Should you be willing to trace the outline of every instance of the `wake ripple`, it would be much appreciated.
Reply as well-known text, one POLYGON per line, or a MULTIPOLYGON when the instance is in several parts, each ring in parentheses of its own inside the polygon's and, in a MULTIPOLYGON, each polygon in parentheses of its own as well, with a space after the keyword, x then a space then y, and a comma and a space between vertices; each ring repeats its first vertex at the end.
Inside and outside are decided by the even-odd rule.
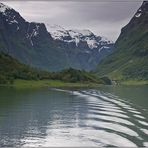
MULTIPOLYGON (((73 112, 72 117, 75 120, 70 120, 68 124, 69 117, 64 116, 67 119, 60 119, 56 121, 57 117, 55 117, 54 122, 47 127, 48 130, 46 132, 47 135, 45 139, 40 141, 39 139, 32 139, 33 146, 39 146, 37 145, 46 146, 103 146, 107 146, 130 147, 139 147, 148 146, 148 119, 142 115, 142 111, 133 104, 128 102, 121 99, 117 96, 97 90, 77 91, 62 90, 56 89, 56 91, 63 91, 72 95, 76 97, 80 100, 81 99, 85 99, 85 104, 79 104, 79 102, 75 102, 75 112, 73 112)), ((29 145, 24 145, 27 146, 29 145)))
POLYGON ((135 107, 135 105, 126 101, 119 99, 119 97, 114 95, 96 90, 89 90, 85 91, 76 91, 72 92, 73 94, 78 96, 81 98, 85 98, 87 101, 87 106, 89 111, 87 115, 87 119, 85 119, 84 125, 86 126, 97 130, 96 133, 98 132, 95 141, 100 140, 98 137, 99 131, 107 132, 103 135, 102 135, 101 139, 105 136, 104 140, 104 143, 108 145, 108 144, 110 140, 112 141, 110 144, 114 146, 123 146, 123 142, 121 145, 121 141, 124 141, 125 146, 139 146, 145 146, 148 142, 148 121, 142 114, 140 109, 135 107), (108 139, 105 135, 107 134, 108 135, 112 135, 112 139, 108 139), (118 135, 118 140, 115 140, 116 138, 117 138, 118 135), (117 142, 115 143, 113 142, 114 140, 117 142))

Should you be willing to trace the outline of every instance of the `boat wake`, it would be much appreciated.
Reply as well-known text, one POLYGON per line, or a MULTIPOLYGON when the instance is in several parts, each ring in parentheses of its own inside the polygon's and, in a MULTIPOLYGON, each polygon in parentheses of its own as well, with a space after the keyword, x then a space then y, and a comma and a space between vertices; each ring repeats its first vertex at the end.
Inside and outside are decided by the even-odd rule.
MULTIPOLYGON (((147 114, 147 110, 144 111, 133 104, 119 98, 109 93, 102 92, 97 90, 91 90, 83 91, 85 90, 77 91, 70 91, 66 90, 65 92, 71 94, 71 97, 78 98, 73 103, 76 105, 72 108, 71 117, 73 120, 69 120, 69 116, 63 115, 63 117, 58 117, 58 119, 56 115, 54 122, 47 127, 48 130, 46 131, 47 135, 45 139, 41 141, 38 139, 34 139, 35 142, 32 141, 32 146, 38 145, 45 146, 104 146, 135 147, 139 147, 148 146, 148 122, 147 118, 142 115, 147 114), (85 103, 82 101, 85 100, 85 103)), ((64 90, 59 90, 59 89, 55 91, 59 91, 64 92, 64 90)), ((27 144, 24 146, 28 146, 27 144)))

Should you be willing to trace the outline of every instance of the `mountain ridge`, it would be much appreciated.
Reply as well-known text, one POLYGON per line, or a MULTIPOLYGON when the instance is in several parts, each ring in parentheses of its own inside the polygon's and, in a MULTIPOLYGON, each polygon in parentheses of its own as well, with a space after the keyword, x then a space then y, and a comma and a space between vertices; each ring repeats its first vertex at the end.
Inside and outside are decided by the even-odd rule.
POLYGON ((58 25, 49 25, 48 23, 47 28, 49 29, 47 29, 48 31, 51 35, 54 40, 58 40, 69 43, 74 42, 78 48, 79 46, 79 44, 82 40, 82 42, 86 42, 88 47, 88 48, 92 49, 97 48, 101 45, 103 46, 113 44, 113 41, 108 40, 106 37, 96 36, 94 33, 87 29, 79 30, 81 29, 66 29, 58 25))
POLYGON ((8 7, 1 3, 0 6, 0 33, 1 31, 0 38, 0 52, 4 52, 17 59, 21 62, 28 65, 45 70, 52 71, 59 71, 63 69, 71 67, 78 69, 90 70, 94 69, 100 60, 112 52, 113 44, 109 45, 109 48, 105 48, 101 44, 98 49, 91 50, 87 45, 86 41, 80 41, 78 48, 74 42, 68 43, 68 44, 60 40, 54 40, 44 24, 42 23, 31 22, 27 22, 20 14, 13 9, 8 7))

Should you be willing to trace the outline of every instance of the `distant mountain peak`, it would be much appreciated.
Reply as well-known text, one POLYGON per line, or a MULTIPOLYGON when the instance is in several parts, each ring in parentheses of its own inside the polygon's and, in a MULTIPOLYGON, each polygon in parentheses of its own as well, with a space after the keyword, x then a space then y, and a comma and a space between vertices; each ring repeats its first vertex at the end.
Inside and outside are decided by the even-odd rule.
POLYGON ((92 49, 96 49, 97 48, 101 45, 113 44, 113 42, 108 40, 106 37, 104 37, 96 36, 94 33, 87 29, 73 29, 67 30, 62 27, 59 25, 51 25, 47 24, 47 27, 49 32, 54 40, 57 40, 68 43, 75 43, 75 44, 78 48, 80 43, 85 43, 88 47, 88 48, 92 49))
POLYGON ((6 15, 6 11, 8 10, 12 10, 12 8, 8 7, 9 6, 2 4, 4 3, 0 3, 0 13, 4 13, 2 14, 6 15))
POLYGON ((0 12, 1 16, 3 16, 4 17, 6 22, 11 25, 12 24, 18 24, 20 18, 25 21, 19 14, 19 13, 12 8, 2 3, 0 3, 0 12))

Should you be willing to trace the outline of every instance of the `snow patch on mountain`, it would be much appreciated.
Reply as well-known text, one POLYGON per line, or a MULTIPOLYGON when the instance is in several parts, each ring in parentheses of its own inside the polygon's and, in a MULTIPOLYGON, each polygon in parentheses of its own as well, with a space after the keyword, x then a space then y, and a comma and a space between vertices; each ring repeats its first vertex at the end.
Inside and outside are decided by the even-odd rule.
POLYGON ((40 27, 37 23, 36 26, 33 30, 32 35, 34 37, 36 37, 39 33, 39 27, 40 27))
POLYGON ((8 23, 10 24, 17 23, 17 24, 19 23, 15 20, 12 20, 8 23))
POLYGON ((30 24, 29 23, 26 35, 26 38, 30 40, 30 44, 33 46, 34 46, 33 39, 33 38, 38 36, 39 34, 39 26, 40 28, 39 24, 36 24, 34 28, 33 28, 31 32, 29 32, 30 28, 30 24))
POLYGON ((137 17, 137 18, 141 16, 142 13, 138 13, 134 16, 136 17, 137 17))
POLYGON ((72 29, 74 30, 67 30, 62 27, 58 25, 51 25, 47 24, 47 28, 49 32, 54 40, 58 40, 69 43, 72 42, 74 42, 78 48, 80 42, 86 43, 90 49, 94 49, 99 47, 100 45, 113 44, 113 42, 108 40, 106 37, 99 37, 95 35, 89 30, 83 29, 85 30, 72 29))
POLYGON ((89 30, 68 30, 69 33, 72 39, 75 40, 77 46, 79 45, 77 44, 81 41, 84 41, 88 43, 86 44, 90 47, 88 48, 94 49, 92 48, 97 48, 97 43, 95 39, 95 35, 89 30))
POLYGON ((15 24, 17 29, 18 31, 19 29, 19 25, 18 20, 15 13, 14 9, 9 7, 8 6, 3 4, 4 3, 0 3, 0 12, 4 17, 5 15, 5 21, 10 25, 15 24))
POLYGON ((107 39, 106 37, 102 36, 99 42, 103 44, 105 43, 108 44, 113 44, 113 41, 107 39))
POLYGON ((110 50, 109 49, 111 48, 107 46, 101 46, 103 47, 99 48, 98 52, 100 52, 104 49, 110 50))
POLYGON ((88 38, 86 40, 89 47, 89 48, 94 49, 92 48, 97 48, 98 47, 97 44, 96 40, 92 40, 88 38))
POLYGON ((67 32, 63 27, 62 27, 58 25, 53 25, 47 24, 48 31, 49 31, 53 39, 58 40, 64 40, 62 39, 69 36, 68 30, 67 32))
POLYGON ((142 9, 140 8, 135 15, 136 18, 139 18, 142 14, 142 9))
POLYGON ((4 14, 2 15, 6 15, 6 10, 11 10, 13 8, 7 7, 9 6, 2 4, 4 3, 0 3, 0 12, 4 14))

